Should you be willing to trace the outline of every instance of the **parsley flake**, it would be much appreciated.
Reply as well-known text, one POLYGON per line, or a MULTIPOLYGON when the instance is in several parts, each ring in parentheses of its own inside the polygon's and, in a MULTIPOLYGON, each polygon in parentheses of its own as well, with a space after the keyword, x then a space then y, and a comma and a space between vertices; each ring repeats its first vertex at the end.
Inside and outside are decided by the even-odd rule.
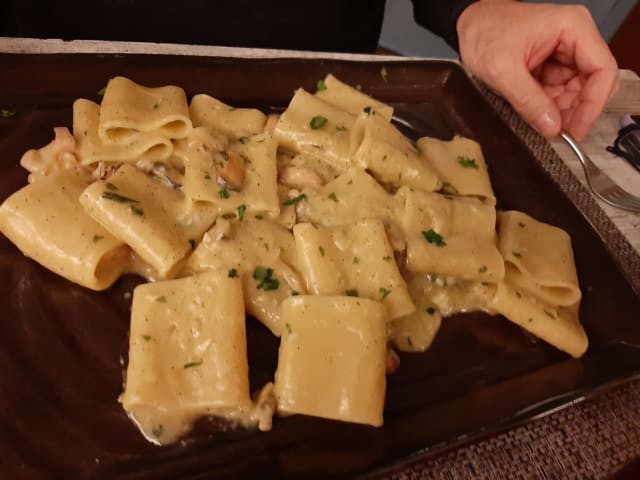
POLYGON ((15 110, 9 109, 0 109, 0 117, 3 118, 7 119, 12 117, 16 115, 17 112, 15 110))
POLYGON ((348 129, 344 126, 336 126, 336 131, 345 131, 348 129))
POLYGON ((198 360, 200 361, 187 362, 189 363, 184 364, 183 368, 186 369, 200 366, 203 362, 203 360, 198 360))
POLYGON ((321 79, 317 81, 316 88, 317 92, 323 91, 327 89, 325 82, 323 79, 321 79))
POLYGON ((207 173, 206 175, 205 173, 204 179, 207 180, 211 180, 211 175, 207 173))
POLYGON ((368 115, 375 114, 375 112, 371 106, 368 106, 363 109, 363 111, 368 115))
POLYGON ((144 216, 144 210, 134 205, 130 205, 130 209, 131 213, 137 216, 144 216))
POLYGON ((161 424, 160 424, 152 428, 152 434, 155 438, 159 438, 162 436, 164 429, 163 425, 161 424))
POLYGON ((359 264, 360 260, 359 257, 355 256, 353 258, 353 264, 359 264))
POLYGON ((149 341, 153 338, 150 335, 144 334, 143 333, 142 337, 145 341, 149 341))
POLYGON ((220 198, 226 199, 230 198, 230 194, 226 186, 223 186, 218 192, 219 199, 220 198))
POLYGON ((486 265, 482 265, 479 269, 479 273, 485 273, 487 271, 487 267, 486 265))
POLYGON ((379 290, 381 296, 381 300, 384 300, 391 292, 392 291, 383 287, 379 288, 379 290))
POLYGON ((155 301, 162 303, 166 303, 166 297, 164 296, 160 296, 156 298, 155 301))
POLYGON ((443 247, 447 245, 442 236, 432 229, 427 230, 429 231, 422 231, 422 234, 427 242, 434 245, 438 247, 443 247))
POLYGON ((312 129, 316 130, 321 128, 322 127, 326 124, 328 120, 326 117, 318 115, 319 116, 314 116, 311 120, 309 124, 311 128, 312 129))
POLYGON ((106 191, 102 193, 101 198, 119 203, 139 203, 139 201, 119 194, 108 191, 106 191))
POLYGON ((462 156, 458 156, 457 159, 458 163, 464 168, 469 168, 478 169, 479 167, 475 159, 467 157, 462 156))
POLYGON ((101 240, 104 239, 104 236, 95 234, 93 237, 93 242, 96 243, 101 240))
POLYGON ((279 280, 273 277, 273 271, 271 268, 257 267, 253 273, 253 278, 259 282, 256 288, 261 289, 265 291, 274 290, 278 289, 279 285, 279 280))
POLYGON ((286 321, 285 326, 287 331, 290 335, 292 333, 292 329, 290 324, 287 322, 286 321))
POLYGON ((346 296, 357 297, 359 296, 359 293, 357 289, 349 289, 345 291, 346 296))
POLYGON ((244 218, 245 213, 247 208, 245 204, 241 204, 243 205, 239 205, 236 209, 238 214, 238 218, 241 222, 244 218))
POLYGON ((99 90, 97 91, 97 95, 101 97, 104 96, 104 95, 106 91, 106 85, 99 90))
POLYGON ((231 278, 236 278, 238 277, 238 273, 237 269, 233 268, 229 270, 228 271, 228 277, 231 278))
POLYGON ((430 315, 434 315, 436 311, 437 310, 433 307, 429 307, 424 311, 430 315))
POLYGON ((512 251, 513 256, 517 258, 521 258, 522 257, 521 253, 514 251, 513 253, 512 251))
POLYGON ((299 294, 299 292, 295 290, 292 290, 291 292, 291 296, 298 296, 299 294))
POLYGON ((324 257, 325 255, 325 249, 321 246, 318 247, 318 248, 320 255, 324 257))
POLYGON ((455 186, 454 187, 451 183, 444 181, 441 190, 444 193, 453 195, 457 195, 459 192, 455 186))
POLYGON ((330 193, 327 198, 335 202, 339 202, 338 201, 337 197, 334 192, 330 193))
POLYGON ((290 205, 294 205, 298 203, 302 200, 306 200, 306 194, 303 193, 295 197, 289 199, 283 202, 283 205, 287 206, 290 205))
POLYGON ((106 182, 105 184, 106 188, 110 190, 117 191, 118 189, 118 187, 112 183, 110 182, 106 182))

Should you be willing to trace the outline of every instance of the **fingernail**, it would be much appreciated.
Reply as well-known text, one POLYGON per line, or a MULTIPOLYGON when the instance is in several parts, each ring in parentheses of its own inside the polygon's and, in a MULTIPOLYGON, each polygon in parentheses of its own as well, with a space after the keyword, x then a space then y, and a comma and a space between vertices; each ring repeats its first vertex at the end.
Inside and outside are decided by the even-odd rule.
POLYGON ((547 111, 540 115, 533 125, 536 130, 541 133, 549 135, 555 133, 559 126, 559 119, 554 112, 547 111))

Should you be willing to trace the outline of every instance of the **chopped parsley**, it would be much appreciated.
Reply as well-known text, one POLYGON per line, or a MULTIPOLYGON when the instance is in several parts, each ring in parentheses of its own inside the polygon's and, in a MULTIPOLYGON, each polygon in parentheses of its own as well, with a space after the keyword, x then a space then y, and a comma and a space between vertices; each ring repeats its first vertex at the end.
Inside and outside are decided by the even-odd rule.
POLYGON ((163 425, 161 424, 158 425, 153 427, 152 431, 152 435, 156 438, 160 438, 162 436, 164 429, 163 425))
POLYGON ((233 268, 229 270, 228 271, 228 277, 231 278, 236 278, 238 277, 238 273, 237 269, 233 268))
POLYGON ((334 192, 330 193, 327 198, 335 202, 338 202, 338 200, 334 192))
POLYGON ((9 109, 0 109, 0 117, 3 118, 7 119, 12 117, 16 115, 17 112, 15 110, 9 109))
POLYGON ((443 247, 447 245, 442 236, 432 229, 427 230, 429 231, 422 231, 422 234, 428 243, 436 245, 438 247, 443 247))
POLYGON ((93 237, 93 242, 96 243, 101 240, 104 239, 104 236, 95 234, 93 237))
POLYGON ((316 130, 321 128, 322 127, 326 124, 328 120, 326 117, 318 115, 319 116, 314 116, 311 120, 309 124, 311 128, 312 129, 316 130))
POLYGON ((323 79, 321 79, 317 81, 316 88, 318 92, 321 91, 323 91, 327 89, 325 82, 323 79))
POLYGON ((130 205, 130 209, 131 213, 137 216, 144 216, 144 210, 134 205, 130 205))
POLYGON ((485 273, 487 271, 487 267, 486 265, 482 265, 479 269, 479 273, 485 273))
POLYGON ((241 222, 244 218, 244 216, 247 208, 245 204, 241 204, 243 205, 239 205, 236 209, 238 214, 238 218, 241 222))
POLYGON ((299 292, 295 290, 292 290, 291 292, 291 296, 298 296, 299 294, 299 292))
POLYGON ((363 111, 368 115, 375 114, 375 112, 371 106, 368 106, 363 109, 363 111))
POLYGON ((97 95, 102 97, 102 95, 103 97, 106 91, 106 86, 105 86, 103 87, 99 90, 97 91, 97 95))
POLYGON ((349 289, 345 291, 346 296, 357 297, 359 296, 359 293, 357 289, 349 289))
POLYGON ((112 201, 119 203, 139 203, 139 201, 119 194, 108 191, 106 191, 102 193, 101 197, 104 199, 112 201))
POLYGON ((226 186, 223 186, 218 192, 218 196, 221 198, 226 199, 230 198, 230 194, 226 186))
POLYGON ((255 219, 259 220, 263 220, 263 216, 258 214, 259 215, 255 215, 255 219))
POLYGON ((155 301, 162 303, 166 303, 166 297, 164 296, 160 296, 156 298, 155 301))
POLYGON ((207 180, 211 180, 211 175, 207 173, 206 175, 205 173, 204 179, 207 180))
POLYGON ((320 255, 324 257, 325 255, 325 249, 321 246, 318 247, 318 248, 320 255))
POLYGON ((229 157, 228 153, 224 150, 223 150, 219 152, 219 154, 225 161, 229 159, 229 157))
POLYGON ((153 338, 150 335, 144 334, 143 333, 142 337, 145 341, 149 341, 153 338))
POLYGON ((186 369, 200 366, 203 362, 203 360, 198 360, 200 361, 187 362, 189 363, 184 364, 183 368, 186 369))
POLYGON ((384 300, 391 292, 392 291, 383 287, 379 288, 379 290, 381 296, 381 300, 384 300))
POLYGON ((279 280, 273 277, 273 271, 271 268, 257 267, 253 273, 253 278, 258 281, 257 289, 261 289, 265 291, 274 290, 278 289, 279 285, 279 280))
POLYGON ((346 127, 342 126, 336 126, 336 131, 346 131, 347 129, 346 127))
POLYGON ((290 205, 294 205, 298 203, 302 200, 306 200, 306 194, 303 193, 295 197, 289 199, 283 202, 283 205, 287 206, 290 205))
POLYGON ((430 315, 434 315, 436 311, 437 310, 433 307, 429 307, 424 311, 430 315))
POLYGON ((442 186, 441 191, 447 194, 456 195, 459 193, 459 192, 455 186, 454 186, 450 183, 445 181, 442 186))
POLYGON ((469 168, 478 169, 479 167, 475 159, 467 157, 462 156, 458 156, 457 159, 458 163, 464 168, 469 168))
POLYGON ((355 256, 353 258, 353 264, 359 264, 360 260, 359 257, 355 256))
POLYGON ((522 257, 521 253, 514 251, 513 253, 512 251, 513 256, 517 258, 521 258, 522 257))
POLYGON ((387 255, 387 256, 382 257, 382 260, 387 262, 392 260, 392 257, 387 255))
POLYGON ((290 324, 287 322, 286 321, 285 326, 287 331, 290 335, 292 333, 292 329, 290 324))
POLYGON ((112 183, 110 182, 106 182, 105 187, 110 190, 117 191, 118 189, 118 187, 112 183))
POLYGON ((387 83, 387 79, 388 73, 386 67, 383 66, 380 70, 380 75, 384 82, 387 83))

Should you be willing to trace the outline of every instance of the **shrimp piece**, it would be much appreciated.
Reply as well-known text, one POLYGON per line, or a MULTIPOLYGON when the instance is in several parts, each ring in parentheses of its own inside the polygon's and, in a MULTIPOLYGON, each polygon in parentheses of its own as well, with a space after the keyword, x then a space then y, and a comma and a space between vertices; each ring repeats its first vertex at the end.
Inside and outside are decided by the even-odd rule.
POLYGON ((324 183, 322 177, 312 170, 308 168, 290 165, 283 169, 280 175, 280 182, 293 188, 301 190, 308 188, 315 190, 320 189, 324 183))
POLYGON ((234 151, 222 151, 215 155, 218 159, 222 158, 222 161, 218 162, 217 175, 224 180, 229 187, 236 189, 241 189, 244 183, 245 169, 245 160, 241 155, 234 151))
POLYGON ((32 174, 28 177, 30 183, 38 178, 48 175, 56 171, 74 167, 80 165, 75 155, 76 143, 74 138, 67 127, 54 127, 55 139, 45 146, 39 149, 31 149, 24 153, 20 161, 20 165, 32 174))

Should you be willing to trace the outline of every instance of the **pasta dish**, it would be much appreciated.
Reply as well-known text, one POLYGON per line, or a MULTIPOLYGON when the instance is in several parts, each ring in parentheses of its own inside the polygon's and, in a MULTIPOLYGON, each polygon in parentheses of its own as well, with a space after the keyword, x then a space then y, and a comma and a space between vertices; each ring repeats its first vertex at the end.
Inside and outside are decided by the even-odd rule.
POLYGON ((222 417, 235 424, 269 430, 274 416, 300 414, 376 426, 382 426, 387 376, 401 366, 398 352, 424 352, 431 346, 442 323, 454 313, 481 310, 502 317, 573 357, 582 357, 589 343, 578 317, 581 296, 570 238, 567 232, 517 211, 498 211, 481 145, 459 135, 448 141, 423 136, 414 144, 393 124, 393 108, 328 74, 313 93, 298 88, 283 114, 266 114, 254 108, 236 108, 204 93, 188 98, 179 86, 148 88, 121 76, 110 79, 100 104, 81 98, 73 103, 73 128, 57 127, 51 144, 25 152, 20 163, 29 173, 29 182, 0 205, 0 231, 27 256, 60 276, 92 290, 106 290, 123 275, 134 272, 148 280, 133 290, 126 381, 119 402, 149 441, 163 445, 180 439, 200 416, 222 417), (273 381, 250 393, 245 321, 248 314, 281 339, 273 381))

